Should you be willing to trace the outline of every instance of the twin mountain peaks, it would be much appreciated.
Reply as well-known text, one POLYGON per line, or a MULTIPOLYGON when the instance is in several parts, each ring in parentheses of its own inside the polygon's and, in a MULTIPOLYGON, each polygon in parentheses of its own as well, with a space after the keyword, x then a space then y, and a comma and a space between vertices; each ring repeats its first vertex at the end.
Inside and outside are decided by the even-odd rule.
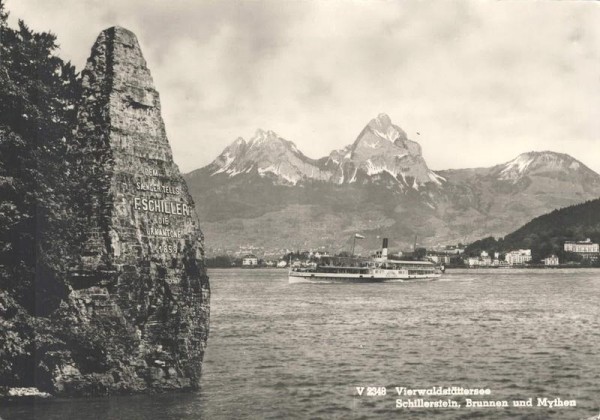
MULTIPOLYGON (((262 176, 270 176, 279 183, 295 185, 303 181, 326 181, 340 184, 356 182, 360 180, 385 177, 396 180, 400 187, 417 189, 424 184, 430 183, 441 185, 447 181, 443 176, 429 169, 422 155, 421 148, 418 143, 407 138, 406 133, 398 126, 393 124, 389 116, 385 114, 380 114, 367 124, 353 143, 342 149, 332 151, 328 156, 315 160, 304 155, 293 142, 284 139, 274 132, 258 129, 249 142, 240 137, 230 145, 208 166, 198 171, 208 171, 212 175, 224 174, 230 177, 255 172, 262 176)), ((532 171, 540 171, 585 172, 593 176, 594 172, 568 155, 547 151, 525 153, 499 167, 498 178, 515 181, 532 171)))
POLYGON ((317 160, 305 156, 293 143, 282 138, 272 131, 257 130, 255 135, 249 141, 239 138, 224 150, 220 156, 209 166, 212 175, 223 174, 233 176, 254 171, 263 176, 269 175, 279 182, 295 185, 303 181, 324 181, 340 184, 356 182, 372 176, 380 177, 384 176, 395 179, 400 187, 415 188, 430 182, 439 184, 444 180, 429 169, 421 153, 421 148, 419 144, 407 138, 406 134, 400 127, 396 126, 386 114, 381 114, 369 122, 354 142, 343 149, 333 151, 327 156, 317 160))
MULTIPOLYGON (((380 114, 366 125, 353 143, 320 159, 306 157, 292 142, 282 138, 272 131, 258 130, 249 141, 239 138, 230 145, 210 164, 186 175, 186 180, 198 206, 208 243, 215 246, 215 252, 223 252, 228 247, 253 245, 269 249, 326 247, 343 250, 353 232, 361 232, 373 238, 384 234, 391 237, 398 247, 407 246, 418 236, 420 244, 429 246, 449 242, 467 242, 488 235, 503 236, 533 218, 556 208, 582 202, 600 196, 600 176, 580 162, 568 155, 549 151, 525 153, 508 162, 487 168, 434 171, 428 168, 419 144, 407 137, 406 133, 385 114, 380 114)), ((376 248, 378 240, 366 241, 363 246, 376 248)))

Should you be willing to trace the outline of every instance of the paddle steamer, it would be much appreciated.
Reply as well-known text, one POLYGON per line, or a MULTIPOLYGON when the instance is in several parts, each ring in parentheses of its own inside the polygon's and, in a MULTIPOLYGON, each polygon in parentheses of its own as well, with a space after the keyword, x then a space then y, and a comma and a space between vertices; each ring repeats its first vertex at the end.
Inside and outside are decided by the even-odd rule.
POLYGON ((388 240, 384 237, 382 249, 378 256, 371 258, 350 257, 346 258, 335 257, 325 259, 313 268, 291 268, 289 272, 289 283, 360 283, 401 282, 419 280, 432 280, 441 277, 444 267, 435 265, 432 261, 414 261, 395 259, 388 259, 388 240))

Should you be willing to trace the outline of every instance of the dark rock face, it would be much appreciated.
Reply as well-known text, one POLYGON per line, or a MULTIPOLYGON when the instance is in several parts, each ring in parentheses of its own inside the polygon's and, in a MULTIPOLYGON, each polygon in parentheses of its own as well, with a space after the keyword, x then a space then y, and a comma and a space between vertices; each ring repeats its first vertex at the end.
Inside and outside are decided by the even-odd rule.
POLYGON ((208 334, 209 304, 209 285, 204 266, 203 238, 199 229, 193 201, 172 157, 161 114, 159 97, 134 33, 114 26, 100 33, 83 74, 83 96, 79 108, 77 140, 81 153, 80 178, 83 207, 79 213, 84 222, 84 243, 77 267, 73 267, 68 277, 71 292, 52 318, 63 327, 62 340, 66 345, 55 352, 47 351, 39 357, 46 368, 47 383, 41 387, 60 395, 87 395, 197 388, 199 384, 203 355, 208 334))

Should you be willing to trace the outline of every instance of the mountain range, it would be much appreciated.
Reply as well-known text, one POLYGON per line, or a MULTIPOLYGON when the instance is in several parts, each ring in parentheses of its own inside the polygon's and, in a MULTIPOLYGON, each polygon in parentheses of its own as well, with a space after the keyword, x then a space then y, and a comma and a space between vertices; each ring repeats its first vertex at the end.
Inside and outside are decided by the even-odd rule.
POLYGON ((501 236, 512 231, 534 217, 555 209, 600 197, 600 175, 569 155, 546 151, 525 153, 508 162, 487 168, 434 171, 428 167, 419 144, 413 140, 385 114, 380 114, 366 125, 354 142, 319 159, 308 158, 291 142, 270 131, 257 130, 251 139, 238 138, 210 164, 184 176, 196 203, 208 247, 216 253, 251 245, 269 250, 325 247, 333 251, 347 248, 354 233, 360 232, 369 239, 360 242, 360 249, 376 249, 381 236, 390 236, 392 246, 402 249, 412 245, 417 235, 419 244, 427 246, 444 243, 467 242, 489 235, 501 236))

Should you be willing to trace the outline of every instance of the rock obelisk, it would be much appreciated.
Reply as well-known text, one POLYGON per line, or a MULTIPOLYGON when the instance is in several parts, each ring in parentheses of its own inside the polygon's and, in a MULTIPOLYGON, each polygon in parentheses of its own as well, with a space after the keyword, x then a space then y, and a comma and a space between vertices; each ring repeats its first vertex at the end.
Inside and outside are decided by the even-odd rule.
POLYGON ((81 255, 70 276, 70 304, 64 312, 65 321, 80 331, 81 345, 72 346, 70 353, 58 363, 53 376, 55 393, 82 395, 174 389, 193 389, 198 387, 208 332, 209 306, 209 284, 204 265, 203 241, 192 198, 173 158, 162 117, 159 96, 135 35, 122 27, 112 27, 102 32, 96 40, 82 76, 82 98, 78 110, 77 146, 81 151, 80 169, 82 205, 80 213, 85 222, 81 255))

